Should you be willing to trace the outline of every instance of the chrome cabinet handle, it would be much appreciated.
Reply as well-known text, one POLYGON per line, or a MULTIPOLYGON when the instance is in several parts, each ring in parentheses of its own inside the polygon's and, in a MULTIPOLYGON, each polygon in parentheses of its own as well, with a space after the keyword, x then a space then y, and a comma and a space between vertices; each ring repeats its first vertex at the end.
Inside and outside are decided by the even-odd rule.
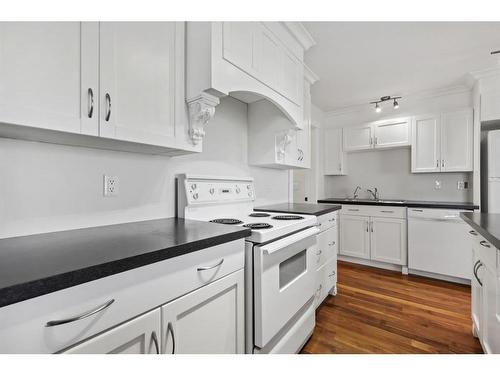
POLYGON ((318 250, 320 251, 317 251, 316 255, 319 256, 322 254, 322 250, 318 250))
POLYGON ((203 271, 210 270, 215 268, 223 264, 224 260, 224 258, 222 258, 218 263, 212 266, 210 266, 198 267, 197 270, 198 272, 203 271))
POLYGON ((333 219, 329 219, 329 222, 334 222, 335 220, 335 218, 331 218, 333 219))
POLYGON ((331 241, 333 242, 328 243, 328 246, 334 246, 335 245, 335 241, 331 241))
POLYGON ((94 106, 94 97, 92 88, 89 88, 88 91, 88 110, 87 112, 88 118, 92 118, 93 114, 94 106))
POLYGON ((48 327, 56 326, 65 324, 81 320, 96 314, 104 310, 110 306, 111 304, 115 302, 115 301, 116 300, 112 299, 103 304, 87 312, 81 314, 77 316, 59 320, 55 320, 47 322, 45 326, 48 327))
POLYGON ((373 223, 372 221, 370 224, 370 231, 373 233, 374 232, 373 223))
POLYGON ((369 223, 370 222, 366 221, 366 232, 369 232, 369 223))
POLYGON ((479 279, 478 274, 479 269, 483 266, 482 262, 480 261, 478 261, 479 263, 476 268, 474 274, 474 275, 476 278, 476 279, 482 288, 483 284, 482 281, 479 279))
POLYGON ((491 247, 487 242, 483 240, 484 241, 480 241, 480 245, 482 245, 484 247, 489 248, 491 247))
POLYGON ((319 223, 313 226, 320 228, 321 228, 322 224, 323 223, 319 223))
POLYGON ((341 171, 342 167, 341 163, 339 163, 338 168, 339 171, 341 171))
POLYGON ((373 140, 372 137, 370 137, 369 142, 370 146, 371 145, 373 144, 373 140))
POLYGON ((445 161, 443 158, 441 166, 444 168, 445 166, 445 161))
POLYGON ((423 210, 421 209, 412 209, 412 211, 417 212, 423 212, 423 210))
POLYGON ((169 332, 172 338, 172 350, 171 354, 175 354, 175 336, 172 323, 170 321, 167 326, 166 340, 168 338, 169 332))
POLYGON ((348 209, 348 211, 351 211, 356 212, 360 210, 358 209, 348 209))
POLYGON ((469 235, 470 234, 474 236, 477 236, 478 235, 477 232, 474 231, 474 230, 470 230, 472 231, 469 231, 469 235))
POLYGON ((160 354, 158 339, 155 331, 153 331, 151 337, 155 347, 156 353, 156 354, 160 354))
POLYGON ((381 210, 382 213, 394 213, 394 211, 388 210, 381 210))
POLYGON ((374 145, 377 145, 378 144, 378 140, 377 137, 374 137, 374 145))
POLYGON ((436 167, 439 168, 439 158, 436 163, 436 167))
POLYGON ((105 121, 108 122, 110 118, 111 114, 111 110, 112 106, 111 105, 111 98, 109 94, 110 93, 106 93, 105 97, 106 101, 107 110, 106 112, 105 121))

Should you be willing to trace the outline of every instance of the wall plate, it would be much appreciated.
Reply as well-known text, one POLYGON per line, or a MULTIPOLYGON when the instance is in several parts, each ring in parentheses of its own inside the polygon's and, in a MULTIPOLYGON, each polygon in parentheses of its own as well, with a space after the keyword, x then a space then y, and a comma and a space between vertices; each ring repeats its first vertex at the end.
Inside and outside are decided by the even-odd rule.
POLYGON ((117 176, 105 175, 103 177, 103 192, 105 197, 117 196, 119 191, 119 181, 117 176))

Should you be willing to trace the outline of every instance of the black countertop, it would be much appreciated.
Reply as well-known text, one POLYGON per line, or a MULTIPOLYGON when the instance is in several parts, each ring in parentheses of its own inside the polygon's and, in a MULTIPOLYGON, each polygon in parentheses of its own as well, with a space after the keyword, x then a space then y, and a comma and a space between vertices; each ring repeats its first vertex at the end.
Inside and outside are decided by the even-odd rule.
POLYGON ((248 228, 173 218, 114 225, 3 239, 0 242, 0 307, 32 298, 153 263, 210 247, 249 236, 251 232, 248 228))
POLYGON ((476 213, 468 213, 462 213, 460 214, 463 220, 471 226, 475 230, 480 234, 489 242, 498 249, 500 249, 500 214, 476 213))
POLYGON ((254 208, 254 211, 282 212, 285 213, 295 214, 312 215, 319 216, 335 211, 342 209, 340 205, 323 204, 293 203, 282 203, 273 205, 254 208))
POLYGON ((474 210, 480 207, 469 202, 457 202, 435 201, 422 201, 410 200, 388 199, 385 201, 376 201, 372 199, 361 199, 351 200, 347 198, 328 198, 326 199, 318 200, 318 203, 328 204, 326 203, 334 204, 367 205, 388 206, 392 206, 422 208, 451 209, 474 210))

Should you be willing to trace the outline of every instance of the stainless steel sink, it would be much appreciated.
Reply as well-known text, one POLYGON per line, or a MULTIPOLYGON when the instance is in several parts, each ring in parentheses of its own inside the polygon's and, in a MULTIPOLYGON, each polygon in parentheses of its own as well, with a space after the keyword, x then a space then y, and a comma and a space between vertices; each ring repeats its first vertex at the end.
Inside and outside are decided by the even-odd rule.
POLYGON ((406 203, 404 202, 406 201, 398 200, 390 200, 380 199, 375 202, 385 203, 402 204, 406 203))
POLYGON ((406 201, 400 200, 378 199, 377 200, 373 199, 368 199, 350 198, 344 198, 345 201, 356 202, 370 202, 379 203, 398 204, 404 204, 405 202, 406 201))

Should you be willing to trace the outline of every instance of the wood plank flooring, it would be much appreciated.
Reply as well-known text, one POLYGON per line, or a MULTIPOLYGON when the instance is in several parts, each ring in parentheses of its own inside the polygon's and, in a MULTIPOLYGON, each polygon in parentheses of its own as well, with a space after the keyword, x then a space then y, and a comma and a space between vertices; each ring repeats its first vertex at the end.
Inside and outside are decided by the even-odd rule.
POLYGON ((479 341, 472 336, 470 312, 470 287, 416 276, 405 276, 400 273, 343 262, 338 262, 338 292, 335 297, 329 296, 318 309, 316 315, 317 324, 313 335, 301 352, 303 353, 483 353, 479 341))

